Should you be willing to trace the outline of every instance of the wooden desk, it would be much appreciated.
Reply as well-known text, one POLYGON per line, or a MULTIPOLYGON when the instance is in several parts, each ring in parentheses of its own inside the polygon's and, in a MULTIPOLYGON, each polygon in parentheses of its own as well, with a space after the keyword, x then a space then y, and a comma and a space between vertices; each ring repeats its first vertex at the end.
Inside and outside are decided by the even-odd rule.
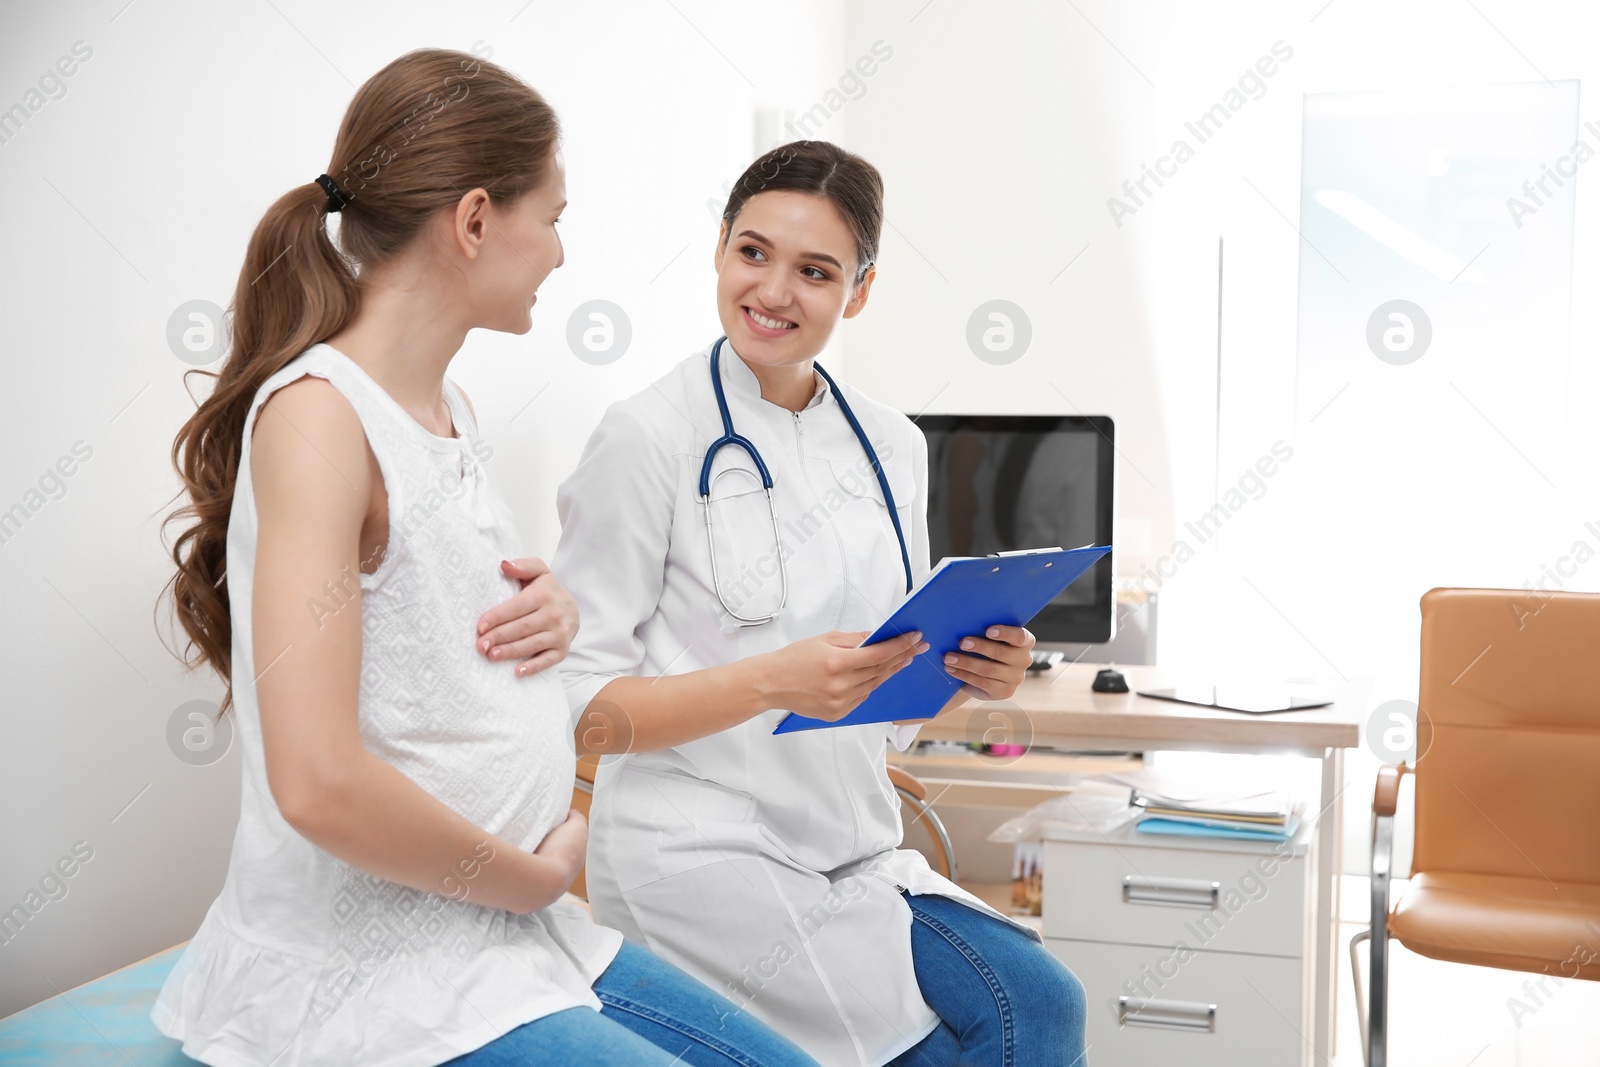
POLYGON ((1122 667, 1132 691, 1125 694, 1094 693, 1089 686, 1102 664, 1061 665, 1025 681, 1011 700, 968 705, 926 723, 919 732, 920 739, 970 741, 1047 746, 1064 749, 1108 751, 1194 750, 1306 756, 1322 761, 1317 817, 1315 992, 1314 1034, 1309 1036, 1322 1062, 1332 1060, 1335 1025, 1337 951, 1335 941, 1339 899, 1342 822, 1339 800, 1344 788, 1343 750, 1360 745, 1361 726, 1352 713, 1334 706, 1311 710, 1260 715, 1236 713, 1139 697, 1134 692, 1177 682, 1152 667, 1122 667))

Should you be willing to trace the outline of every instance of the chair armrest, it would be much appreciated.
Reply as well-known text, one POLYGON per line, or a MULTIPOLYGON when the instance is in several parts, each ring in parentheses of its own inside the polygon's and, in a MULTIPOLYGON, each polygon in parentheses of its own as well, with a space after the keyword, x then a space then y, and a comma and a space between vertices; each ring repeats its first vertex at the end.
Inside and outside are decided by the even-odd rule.
POLYGON ((930 836, 935 860, 934 869, 953 882, 957 881, 958 874, 952 841, 947 829, 927 798, 928 793, 926 784, 904 769, 890 764, 886 768, 889 779, 901 798, 915 813, 915 821, 924 822, 930 836))
POLYGON ((1373 810, 1375 816, 1393 816, 1396 812, 1400 784, 1403 777, 1410 769, 1402 762, 1399 766, 1385 765, 1379 769, 1374 795, 1373 810))
POLYGON ((1389 890, 1392 874, 1392 851, 1395 818, 1400 784, 1404 776, 1410 769, 1402 762, 1397 766, 1387 765, 1380 767, 1375 788, 1372 823, 1371 883, 1371 926, 1375 952, 1382 953, 1389 903, 1389 890))
POLYGON ((891 765, 887 767, 889 781, 895 788, 904 790, 920 800, 926 801, 927 792, 926 785, 910 773, 898 767, 891 765))

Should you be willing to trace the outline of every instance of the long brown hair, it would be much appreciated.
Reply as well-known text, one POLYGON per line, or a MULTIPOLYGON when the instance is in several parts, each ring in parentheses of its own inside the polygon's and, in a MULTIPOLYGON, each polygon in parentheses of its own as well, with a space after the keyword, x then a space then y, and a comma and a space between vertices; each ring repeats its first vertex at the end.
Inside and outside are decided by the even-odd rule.
POLYGON ((342 199, 337 247, 325 224, 332 201, 322 185, 310 179, 272 203, 250 239, 233 298, 231 349, 220 372, 193 371, 215 379, 214 388, 176 435, 170 456, 191 501, 168 516, 163 525, 190 520, 170 549, 177 571, 165 588, 189 640, 181 658, 192 668, 208 663, 228 685, 222 710, 232 703, 230 594, 225 581, 227 532, 238 474, 246 415, 261 384, 295 357, 349 325, 361 306, 361 273, 405 248, 433 216, 476 187, 485 189, 495 204, 508 205, 546 179, 560 132, 555 113, 535 90, 497 65, 451 49, 423 49, 404 54, 371 77, 356 93, 342 119, 328 173, 342 199))
POLYGON ((733 221, 750 197, 764 191, 794 191, 814 194, 830 200, 850 230, 856 246, 857 264, 854 281, 858 286, 877 258, 883 220, 883 183, 878 169, 861 157, 827 141, 802 140, 775 147, 752 163, 733 186, 721 219, 731 235, 733 221))

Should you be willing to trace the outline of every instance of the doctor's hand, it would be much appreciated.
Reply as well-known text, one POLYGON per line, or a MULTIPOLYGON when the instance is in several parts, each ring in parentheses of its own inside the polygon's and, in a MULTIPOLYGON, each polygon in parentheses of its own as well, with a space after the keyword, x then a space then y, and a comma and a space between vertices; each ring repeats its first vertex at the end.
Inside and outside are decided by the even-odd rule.
POLYGON ((858 648, 871 632, 833 632, 794 643, 760 657, 767 660, 763 678, 768 706, 827 721, 837 721, 853 710, 883 681, 909 663, 929 647, 916 632, 858 648))
POLYGON ((1024 678, 1026 670, 1031 664, 1035 637, 1023 627, 997 625, 989 627, 985 637, 964 637, 960 643, 961 652, 948 654, 944 657, 946 670, 965 684, 962 691, 979 700, 1002 700, 1012 696, 1024 678))
POLYGON ((502 574, 522 581, 522 591, 487 611, 478 622, 477 650, 492 661, 523 660, 515 669, 518 676, 527 676, 557 664, 565 658, 578 629, 579 618, 576 601, 554 576, 545 562, 535 557, 501 562, 502 574))

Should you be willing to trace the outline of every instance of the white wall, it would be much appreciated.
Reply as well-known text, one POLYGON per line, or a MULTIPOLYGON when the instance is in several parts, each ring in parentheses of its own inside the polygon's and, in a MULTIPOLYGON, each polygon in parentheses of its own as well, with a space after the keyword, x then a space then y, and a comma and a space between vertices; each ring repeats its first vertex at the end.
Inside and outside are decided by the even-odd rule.
POLYGON ((492 471, 514 506, 530 553, 549 555, 557 532, 553 494, 606 403, 638 389, 715 335, 711 258, 716 223, 705 205, 753 159, 755 111, 807 107, 838 77, 843 36, 838 4, 811 5, 803 19, 775 6, 685 0, 589 5, 517 0, 462 9, 420 2, 358 6, 292 1, 236 6, 162 0, 7 7, 0 19, 0 108, 10 106, 80 39, 93 54, 0 150, 0 317, 6 385, 0 396, 0 510, 22 501, 46 470, 81 440, 93 454, 0 550, 0 602, 4 602, 5 744, 0 749, 0 910, 24 901, 55 861, 82 840, 94 855, 0 952, 0 1016, 190 936, 221 884, 237 814, 238 753, 204 767, 180 762, 165 739, 169 716, 185 701, 221 695, 213 677, 186 674, 159 641, 151 611, 170 570, 159 539, 159 517, 177 485, 166 454, 190 406, 165 332, 171 311, 192 298, 228 303, 248 234, 272 199, 326 169, 336 127, 356 83, 413 46, 481 47, 543 92, 562 116, 571 205, 565 215, 566 265, 545 285, 530 336, 472 335, 451 373, 471 394, 495 451, 492 471), (566 319, 578 304, 601 297, 622 306, 634 326, 630 351, 607 367, 582 362, 566 347, 566 319))

